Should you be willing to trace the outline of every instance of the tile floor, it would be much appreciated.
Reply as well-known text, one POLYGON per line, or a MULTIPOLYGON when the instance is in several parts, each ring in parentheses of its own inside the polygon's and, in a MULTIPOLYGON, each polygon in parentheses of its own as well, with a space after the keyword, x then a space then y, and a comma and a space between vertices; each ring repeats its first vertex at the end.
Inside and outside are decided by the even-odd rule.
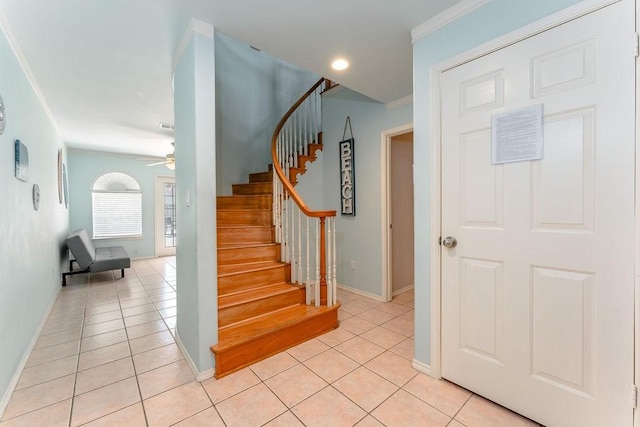
POLYGON ((61 292, 44 327, 0 422, 0 427, 29 426, 243 426, 422 426, 478 427, 483 426, 527 426, 536 424, 446 381, 437 381, 413 369, 413 293, 408 291, 385 304, 344 291, 339 291, 341 324, 338 329, 223 378, 197 382, 174 341, 176 306, 175 257, 135 261, 124 279, 115 279, 111 273, 75 276, 61 292))

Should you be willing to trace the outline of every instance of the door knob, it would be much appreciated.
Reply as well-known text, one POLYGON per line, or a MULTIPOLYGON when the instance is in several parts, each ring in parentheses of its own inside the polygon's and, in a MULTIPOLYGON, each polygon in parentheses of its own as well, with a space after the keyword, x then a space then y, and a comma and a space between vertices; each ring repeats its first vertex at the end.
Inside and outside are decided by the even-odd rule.
POLYGON ((451 236, 446 236, 442 241, 442 245, 447 248, 452 249, 456 247, 457 245, 457 241, 455 237, 451 236))

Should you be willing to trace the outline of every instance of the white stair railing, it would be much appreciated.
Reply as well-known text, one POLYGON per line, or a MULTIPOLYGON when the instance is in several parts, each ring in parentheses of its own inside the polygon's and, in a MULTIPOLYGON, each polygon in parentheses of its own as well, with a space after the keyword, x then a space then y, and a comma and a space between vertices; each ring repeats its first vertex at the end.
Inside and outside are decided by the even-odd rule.
POLYGON ((306 286, 306 303, 318 306, 333 306, 337 304, 335 211, 318 211, 310 210, 296 191, 294 186, 310 155, 316 151, 321 143, 321 94, 330 83, 326 79, 321 79, 295 103, 279 123, 272 138, 273 178, 273 223, 275 228, 276 242, 281 243, 281 259, 285 262, 291 263, 291 281, 306 286), (310 232, 311 228, 315 229, 315 234, 310 232))

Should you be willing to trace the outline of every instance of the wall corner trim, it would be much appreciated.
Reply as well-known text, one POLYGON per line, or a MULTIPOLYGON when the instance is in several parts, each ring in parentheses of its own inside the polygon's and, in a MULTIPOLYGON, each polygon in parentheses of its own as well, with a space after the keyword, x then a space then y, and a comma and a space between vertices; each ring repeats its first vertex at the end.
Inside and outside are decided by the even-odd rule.
POLYGON ((453 6, 441 12, 425 22, 416 27, 411 31, 412 39, 412 44, 431 33, 443 27, 465 15, 482 6, 489 2, 491 0, 463 0, 453 6))
POLYGON ((193 18, 188 24, 176 48, 172 66, 172 76, 175 72, 175 69, 194 33, 195 34, 199 34, 209 38, 214 38, 214 29, 213 25, 207 23, 193 18))
POLYGON ((62 134, 59 127, 47 102, 28 63, 17 42, 11 30, 4 12, 0 8, 0 31, 4 33, 9 45, 32 88, 44 111, 58 135, 62 140, 62 134))
POLYGON ((197 368, 190 355, 182 343, 179 337, 178 332, 176 328, 175 337, 175 341, 184 357, 187 363, 195 377, 196 381, 201 382, 214 377, 215 370, 214 368, 201 372, 197 368))

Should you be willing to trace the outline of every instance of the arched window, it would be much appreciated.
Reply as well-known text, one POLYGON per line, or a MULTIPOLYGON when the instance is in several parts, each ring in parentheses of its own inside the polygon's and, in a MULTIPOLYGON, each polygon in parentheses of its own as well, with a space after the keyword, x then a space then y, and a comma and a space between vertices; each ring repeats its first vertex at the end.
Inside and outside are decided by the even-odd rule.
POLYGON ((139 184, 133 177, 123 173, 114 172, 103 175, 96 180, 93 186, 92 193, 93 238, 109 238, 142 237, 142 192, 139 184))

